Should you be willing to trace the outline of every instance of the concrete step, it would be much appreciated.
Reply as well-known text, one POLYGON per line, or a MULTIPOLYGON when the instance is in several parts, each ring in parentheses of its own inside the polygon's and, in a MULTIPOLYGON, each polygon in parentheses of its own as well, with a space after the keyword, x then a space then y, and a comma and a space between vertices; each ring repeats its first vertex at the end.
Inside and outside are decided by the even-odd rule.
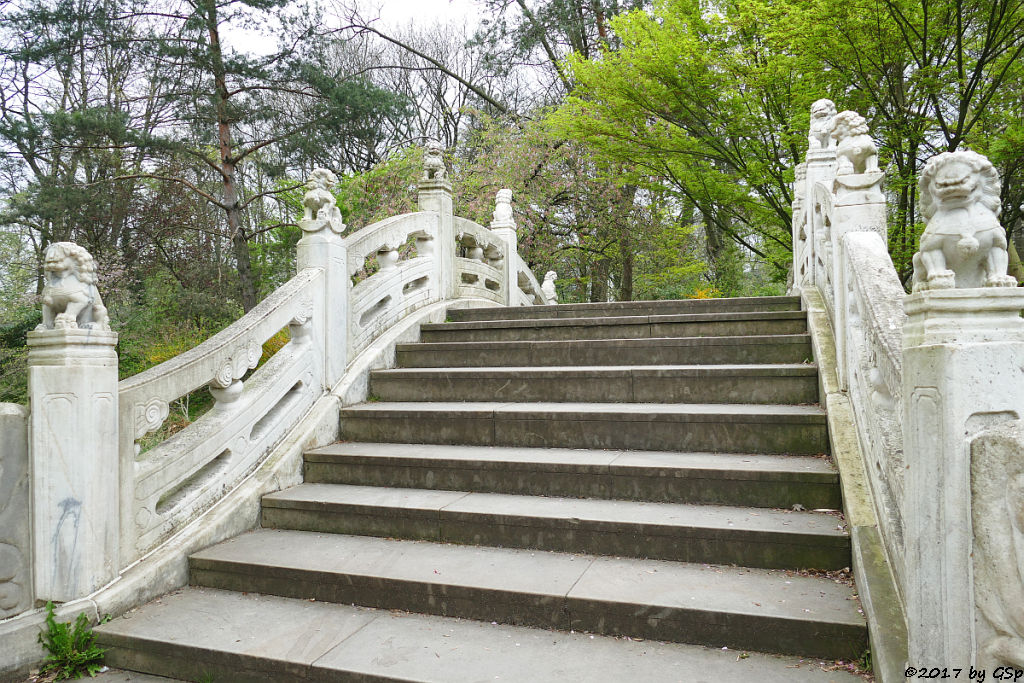
POLYGON ((263 497, 261 525, 270 528, 423 540, 451 543, 548 550, 766 568, 837 570, 851 565, 849 539, 838 516, 822 513, 782 511, 770 509, 611 500, 545 497, 487 493, 306 483, 263 497))
POLYGON ((806 332, 806 313, 802 311, 771 311, 765 312, 711 313, 663 315, 481 321, 453 322, 421 325, 421 342, 516 341, 536 341, 681 337, 772 335, 781 334, 797 334, 806 332))
POLYGON ((98 642, 109 649, 105 659, 111 665, 193 680, 244 681, 401 681, 407 683, 473 683, 496 679, 539 683, 651 681, 677 682, 703 680, 725 683, 857 683, 861 680, 849 673, 823 671, 817 661, 688 645, 559 632, 254 594, 244 594, 205 588, 189 588, 175 592, 97 628, 98 642))
POLYGON ((305 453, 304 480, 308 483, 325 483, 518 494, 527 495, 733 505, 776 508, 839 509, 841 504, 837 473, 826 459, 804 456, 556 449, 339 442, 305 453))
POLYGON ((448 367, 515 367, 659 365, 804 363, 812 360, 809 334, 783 335, 595 340, 579 341, 458 342, 401 344, 396 346, 396 360, 399 367, 441 368, 448 367))
POLYGON ((670 403, 686 402, 780 404, 813 403, 818 401, 817 367, 809 364, 769 365, 607 366, 464 368, 405 368, 372 371, 370 378, 370 394, 377 399, 388 401, 495 401, 653 402, 670 403))
POLYGON ((350 406, 341 410, 341 439, 371 442, 568 448, 781 453, 812 455, 829 451, 825 413, 817 406, 719 404, 579 403, 432 402, 428 403, 380 402, 350 406))
POLYGON ((586 303, 523 307, 494 307, 450 310, 447 317, 452 321, 509 320, 555 318, 604 317, 627 315, 662 315, 700 313, 751 312, 766 311, 799 311, 801 307, 800 297, 788 296, 714 299, 670 300, 651 301, 586 303))
MULTIPOLYGON (((367 537, 264 529, 245 534, 192 555, 190 562, 191 583, 216 588, 514 624, 716 646, 830 658, 855 658, 866 646, 866 629, 851 588, 835 581, 782 570, 766 570, 483 547, 474 547, 367 537)), ((204 614, 220 614, 205 608, 204 614)))

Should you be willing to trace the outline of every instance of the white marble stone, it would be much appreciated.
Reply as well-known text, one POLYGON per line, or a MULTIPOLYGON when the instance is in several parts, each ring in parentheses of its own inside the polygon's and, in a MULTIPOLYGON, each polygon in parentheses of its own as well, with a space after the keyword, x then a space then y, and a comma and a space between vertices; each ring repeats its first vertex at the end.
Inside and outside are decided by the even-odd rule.
POLYGON ((831 121, 830 135, 836 142, 837 176, 878 172, 877 148, 871 137, 864 117, 853 111, 844 111, 834 116, 831 121))
POLYGON ((30 437, 32 486, 34 581, 35 598, 66 602, 87 595, 118 575, 119 541, 118 377, 115 333, 96 329, 54 329, 28 333, 29 394, 32 407, 30 437))
POLYGON ((921 237, 920 249, 914 256, 913 290, 986 287, 1016 287, 1017 281, 1007 274, 1008 257, 1005 231, 998 221, 1000 206, 1000 183, 996 170, 984 156, 970 151, 940 153, 928 161, 921 175, 920 188, 921 211, 926 220, 925 230, 921 237))
POLYGON ((951 667, 977 664, 978 641, 975 626, 975 599, 972 575, 971 441, 986 428, 1024 417, 1024 318, 1024 290, 979 288, 971 289, 918 291, 904 302, 908 316, 903 335, 903 425, 906 466, 907 604, 911 661, 944 661, 951 667))
POLYGON ((548 271, 545 275, 541 288, 544 296, 545 302, 552 305, 558 303, 557 292, 555 286, 555 282, 558 278, 556 271, 548 271))
MULTIPOLYGON (((497 193, 495 199, 495 207, 489 228, 502 242, 507 254, 516 254, 518 249, 518 235, 511 205, 513 194, 510 189, 500 189, 497 193)), ((517 298, 518 281, 515 270, 515 259, 507 257, 501 265, 503 279, 502 297, 502 304, 509 306, 518 305, 517 298)))
POLYGON ((57 242, 49 245, 45 253, 44 270, 44 286, 42 292, 42 322, 36 329, 74 329, 81 328, 109 330, 109 319, 96 285, 96 268, 94 259, 85 249, 71 242, 57 242))
POLYGON ((28 440, 28 410, 24 406, 0 402, 0 620, 13 616, 31 608, 33 604, 30 561, 31 555, 30 526, 28 440))
POLYGON ((831 135, 832 120, 837 111, 834 103, 828 99, 819 99, 813 103, 810 110, 809 145, 809 154, 814 151, 834 147, 835 142, 831 135))
POLYGON ((315 169, 308 182, 309 189, 303 199, 305 213, 299 224, 304 234, 297 244, 296 266, 298 271, 310 268, 323 269, 324 277, 321 287, 317 287, 310 303, 313 314, 310 323, 315 345, 323 361, 322 390, 328 390, 340 380, 349 359, 348 339, 348 322, 351 282, 348 276, 348 261, 346 244, 341 235, 345 229, 341 214, 331 191, 336 181, 334 174, 327 169, 315 169))
POLYGON ((1024 669, 1024 421, 1017 419, 985 429, 971 442, 971 469, 974 588, 977 609, 975 616, 978 666, 992 671, 1001 665, 1024 669))

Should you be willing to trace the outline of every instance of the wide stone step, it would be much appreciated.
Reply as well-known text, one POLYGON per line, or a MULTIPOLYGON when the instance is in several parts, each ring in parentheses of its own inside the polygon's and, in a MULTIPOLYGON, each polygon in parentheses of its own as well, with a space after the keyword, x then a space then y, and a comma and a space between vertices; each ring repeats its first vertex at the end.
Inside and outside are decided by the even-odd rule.
POLYGON ((809 334, 782 335, 571 341, 462 342, 400 344, 396 346, 396 360, 399 367, 441 368, 450 367, 515 367, 657 365, 802 363, 811 361, 812 354, 809 334))
POLYGON ((304 478, 307 483, 326 483, 571 497, 733 505, 777 508, 840 509, 841 503, 837 472, 825 459, 803 456, 525 448, 344 442, 324 447, 305 453, 304 478))
POLYGON ((781 404, 818 402, 817 367, 809 364, 771 365, 610 366, 568 367, 438 368, 434 369, 406 368, 372 371, 370 378, 370 395, 378 399, 388 401, 490 401, 499 400, 522 401, 656 402, 669 403, 687 402, 781 404))
POLYGON ((524 548, 766 568, 835 570, 850 566, 850 542, 838 517, 829 514, 735 507, 591 499, 543 497, 488 493, 305 483, 262 498, 262 526, 270 528, 401 538, 474 545, 524 548))
POLYGON ((801 307, 800 297, 791 296, 715 299, 669 300, 629 302, 608 302, 519 307, 494 307, 450 310, 448 316, 451 321, 510 320, 529 319, 597 317, 629 315, 667 315, 676 314, 781 311, 799 311, 801 307))
MULTIPOLYGON (((422 683, 471 683, 499 679, 538 683, 650 681, 692 681, 696 677, 726 683, 745 683, 754 679, 764 683, 857 683, 860 679, 848 673, 822 671, 816 663, 799 659, 672 643, 637 641, 578 633, 564 633, 506 625, 205 588, 189 588, 175 592, 96 629, 99 644, 109 649, 105 658, 108 665, 190 680, 247 681, 395 681, 422 683)), ((133 674, 129 680, 149 680, 133 674)))
MULTIPOLYGON (((245 534, 195 554, 190 561, 191 583, 208 587, 497 622, 733 648, 832 658, 859 657, 866 644, 866 629, 851 588, 832 580, 792 572, 567 554, 265 529, 245 534)), ((206 608, 202 613, 219 614, 206 608)))
POLYGON ((797 334, 806 332, 806 313, 802 311, 773 311, 767 312, 713 313, 640 316, 631 316, 455 322, 421 325, 421 342, 489 341, 623 339, 678 337, 729 336, 797 334))
POLYGON ((818 406, 616 403, 509 403, 495 402, 457 403, 437 402, 423 403, 381 402, 355 405, 341 410, 341 439, 370 442, 570 448, 775 453, 810 455, 828 452, 826 415, 818 406))

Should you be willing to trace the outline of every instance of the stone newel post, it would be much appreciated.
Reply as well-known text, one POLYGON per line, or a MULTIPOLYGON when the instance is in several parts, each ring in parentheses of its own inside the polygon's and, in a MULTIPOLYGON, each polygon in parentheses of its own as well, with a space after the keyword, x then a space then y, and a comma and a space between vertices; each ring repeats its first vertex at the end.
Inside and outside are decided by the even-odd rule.
POLYGON ((452 188, 442 156, 442 149, 439 142, 431 140, 427 144, 423 173, 418 186, 418 203, 421 211, 437 212, 439 219, 439 227, 437 241, 432 250, 437 263, 438 296, 442 299, 450 299, 456 296, 456 284, 454 280, 455 264, 455 240, 453 214, 452 188))
POLYGON ((803 275, 803 279, 795 285, 814 284, 824 288, 824 278, 817 261, 825 259, 823 253, 826 247, 826 229, 821 223, 822 216, 815 214, 814 187, 819 182, 830 184, 835 174, 836 164, 836 141, 831 137, 832 121, 836 113, 836 107, 831 100, 823 99, 815 102, 811 107, 810 120, 809 147, 806 158, 805 171, 801 173, 805 186, 802 205, 805 213, 803 230, 806 237, 802 243, 800 251, 810 268, 803 275))
POLYGON ((516 226, 512 213, 511 202, 513 197, 511 189, 500 189, 496 195, 496 202, 492 220, 489 227, 502 241, 505 248, 505 255, 500 266, 503 271, 503 297, 504 305, 511 306, 516 305, 515 293, 518 289, 518 274, 515 267, 515 256, 518 252, 518 240, 516 226))
POLYGON ((318 168, 313 171, 307 183, 308 189, 303 199, 304 215, 299 224, 304 234, 297 244, 296 270, 301 271, 307 268, 321 268, 324 273, 323 287, 317 290, 313 302, 314 320, 314 334, 324 361, 324 388, 330 390, 341 378, 347 365, 349 344, 348 315, 350 281, 347 270, 347 250, 342 237, 345 227, 334 197, 330 192, 337 180, 335 175, 327 169, 318 168))
POLYGON ((33 553, 35 597, 41 600, 68 601, 87 595, 117 577, 119 557, 118 362, 115 350, 118 335, 110 331, 108 316, 97 291, 94 260, 84 249, 70 242, 52 243, 46 251, 42 325, 28 334, 29 364, 31 489, 33 517, 33 553))
MULTIPOLYGON (((964 667, 986 663, 980 654, 978 597, 993 590, 979 569, 971 511, 982 501, 1006 498, 1005 482, 972 475, 972 442, 982 433, 1024 415, 1024 295, 1005 274, 1005 234, 997 221, 999 181, 987 160, 969 151, 933 157, 922 172, 921 193, 923 211, 929 220, 915 258, 914 293, 904 300, 908 317, 903 331, 905 488, 906 494, 906 591, 910 662, 935 662, 934 666, 964 667), (931 183, 937 175, 943 182, 931 183)), ((1006 552, 1013 554, 1013 537, 1004 538, 1006 552)), ((1010 612, 1024 612, 1024 604, 1009 605, 1010 612)))

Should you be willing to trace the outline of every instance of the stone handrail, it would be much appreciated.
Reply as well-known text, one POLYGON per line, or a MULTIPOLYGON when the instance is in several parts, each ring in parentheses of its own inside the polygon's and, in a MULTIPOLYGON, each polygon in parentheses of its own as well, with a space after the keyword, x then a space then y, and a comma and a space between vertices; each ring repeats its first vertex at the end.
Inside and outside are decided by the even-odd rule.
MULTIPOLYGON (((797 166, 793 211, 793 292, 804 294, 809 309, 821 298, 834 334, 836 382, 852 412, 859 464, 870 491, 877 532, 906 621, 907 646, 902 655, 889 653, 883 680, 902 680, 906 662, 939 661, 951 667, 1024 665, 1024 483, 1024 294, 1006 273, 1006 235, 999 223, 999 178, 990 162, 972 151, 941 154, 928 161, 921 174, 920 205, 927 224, 914 260, 913 294, 907 296, 887 252, 885 199, 874 146, 863 118, 852 112, 836 113, 831 101, 821 100, 812 109, 812 139, 806 162, 797 166)), ((858 583, 868 575, 856 558, 872 554, 854 532, 854 562, 858 583)), ((884 650, 872 635, 873 654, 881 658, 884 650)), ((859 588, 870 606, 870 582, 859 588)))
POLYGON ((312 291, 323 283, 323 271, 307 269, 295 276, 235 323, 191 350, 119 383, 119 455, 121 482, 121 566, 125 566, 162 541, 195 515, 213 504, 225 488, 229 488, 250 472, 321 393, 323 360, 311 345, 312 291), (212 409, 192 424, 141 455, 138 440, 160 428, 169 415, 169 403, 207 384, 216 400, 212 409), (241 379, 261 361, 263 343, 288 326, 292 339, 247 380, 241 379))
MULTIPOLYGON (((519 254, 515 253, 513 257, 516 276, 517 292, 513 300, 509 305, 527 306, 532 305, 542 305, 549 303, 542 290, 541 285, 529 267, 519 254)), ((558 303, 553 301, 550 303, 558 303)))
MULTIPOLYGON (((498 192, 496 221, 490 229, 453 214, 451 187, 438 154, 426 163, 419 189, 419 211, 389 218, 347 235, 331 188, 336 179, 331 172, 319 168, 310 176, 297 248, 297 274, 244 316, 194 349, 118 383, 115 335, 96 289, 92 257, 77 245, 59 242, 47 254, 47 278, 53 283, 40 330, 29 334, 30 397, 33 410, 4 432, 22 440, 27 433, 31 468, 32 547, 18 548, 34 564, 25 604, 49 600, 69 602, 93 593, 162 548, 187 546, 180 535, 233 491, 250 490, 246 484, 280 448, 294 454, 296 429, 318 442, 337 437, 337 418, 329 418, 331 402, 364 399, 367 369, 393 360, 393 344, 413 334, 422 320, 436 320, 450 305, 523 305, 541 302, 521 291, 523 260, 519 258, 509 190, 498 192), (212 408, 192 423, 145 451, 139 443, 166 423, 173 402, 206 385, 214 399, 212 408), (264 343, 287 327, 290 340, 260 365, 264 343), (74 299, 60 300, 60 292, 72 292, 74 299), (66 275, 66 263, 76 263, 72 275, 66 275)), ((536 290, 536 279, 529 273, 525 280, 536 290)))

